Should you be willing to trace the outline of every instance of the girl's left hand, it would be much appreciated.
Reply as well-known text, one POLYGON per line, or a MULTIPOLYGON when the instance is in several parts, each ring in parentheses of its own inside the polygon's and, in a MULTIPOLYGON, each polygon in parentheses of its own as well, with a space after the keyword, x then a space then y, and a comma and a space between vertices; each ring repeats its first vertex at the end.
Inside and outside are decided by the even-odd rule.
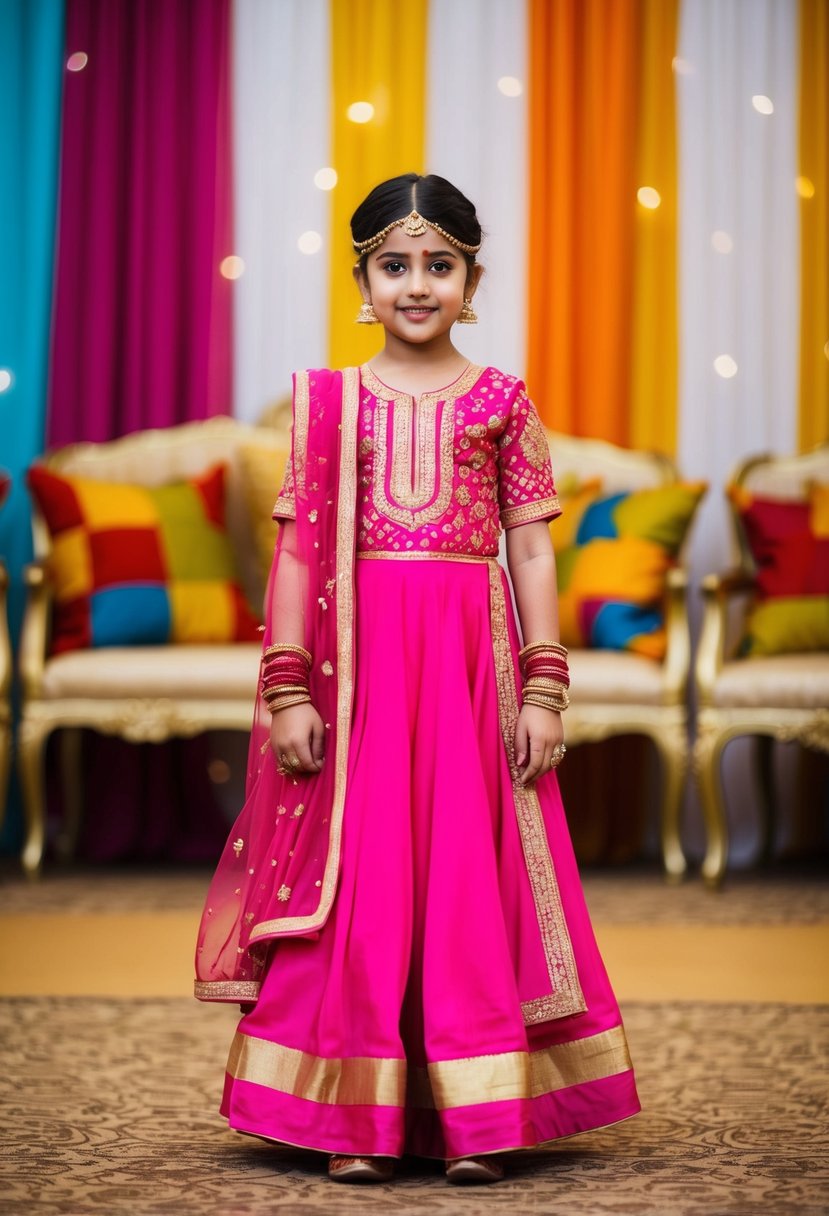
POLYGON ((555 747, 563 743, 564 735, 560 713, 533 705, 524 705, 520 710, 515 733, 515 762, 519 772, 519 778, 522 785, 531 783, 550 769, 550 763, 555 747))

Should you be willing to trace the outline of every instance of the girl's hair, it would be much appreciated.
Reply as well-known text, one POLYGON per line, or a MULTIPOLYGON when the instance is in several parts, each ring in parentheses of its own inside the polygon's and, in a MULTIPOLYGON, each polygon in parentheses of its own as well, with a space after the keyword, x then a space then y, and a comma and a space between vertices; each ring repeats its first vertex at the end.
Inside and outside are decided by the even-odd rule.
MULTIPOLYGON (((403 219, 414 209, 426 220, 434 222, 458 240, 467 245, 481 244, 482 232, 474 206, 452 183, 437 175, 421 175, 409 173, 385 181, 376 186, 356 209, 351 219, 352 240, 356 242, 368 240, 397 219, 403 219)), ((475 255, 464 253, 469 269, 475 264, 475 255)), ((368 254, 362 254, 359 264, 364 273, 368 254)))

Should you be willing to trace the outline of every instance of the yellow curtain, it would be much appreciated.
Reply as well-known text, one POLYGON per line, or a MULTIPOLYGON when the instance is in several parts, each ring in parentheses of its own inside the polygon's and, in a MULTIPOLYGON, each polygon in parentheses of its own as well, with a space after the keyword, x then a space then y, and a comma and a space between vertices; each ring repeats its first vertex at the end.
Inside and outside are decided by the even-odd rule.
POLYGON ((620 443, 673 448, 676 407, 676 201, 673 82, 671 68, 677 24, 677 0, 530 0, 530 118, 528 379, 543 417, 554 428, 620 443), (641 184, 658 190, 663 202, 656 212, 644 214, 636 195, 641 184))
POLYGON ((353 324, 360 302, 351 274, 355 259, 349 240, 349 220, 355 208, 376 183, 404 172, 423 172, 427 4, 391 3, 387 0, 331 0, 332 90, 332 130, 333 162, 339 181, 332 193, 329 338, 330 367, 339 367, 364 361, 378 350, 382 334, 381 328, 353 324), (356 123, 347 116, 350 105, 367 101, 375 111, 369 122, 356 123))
POLYGON ((677 182, 675 86, 672 64, 677 44, 678 0, 642 0, 642 40, 636 168, 637 186, 652 187, 661 197, 656 209, 637 205, 634 236, 633 317, 630 419, 627 440, 631 447, 658 450, 675 455, 677 428, 678 318, 677 307, 677 182))
POLYGON ((829 438, 829 9, 825 0, 801 0, 800 109, 800 170, 799 186, 801 217, 801 326, 799 436, 801 448, 805 450, 829 438))

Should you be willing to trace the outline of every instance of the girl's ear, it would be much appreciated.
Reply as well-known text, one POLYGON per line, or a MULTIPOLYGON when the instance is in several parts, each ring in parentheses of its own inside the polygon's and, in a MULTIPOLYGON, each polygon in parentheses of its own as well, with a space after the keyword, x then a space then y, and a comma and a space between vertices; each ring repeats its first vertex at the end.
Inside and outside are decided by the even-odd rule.
POLYGON ((470 270, 467 277, 466 286, 466 295, 469 300, 474 296, 484 271, 483 265, 479 263, 475 263, 470 270))
POLYGON ((369 287, 367 278, 359 262, 354 265, 352 272, 355 281, 361 294, 364 303, 371 303, 369 287))

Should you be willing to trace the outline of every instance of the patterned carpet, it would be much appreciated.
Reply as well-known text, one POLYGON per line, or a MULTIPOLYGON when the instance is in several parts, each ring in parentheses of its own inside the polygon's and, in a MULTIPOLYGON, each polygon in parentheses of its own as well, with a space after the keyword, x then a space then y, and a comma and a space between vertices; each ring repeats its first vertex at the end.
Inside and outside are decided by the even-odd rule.
MULTIPOLYGON (((772 872, 747 871, 730 874, 721 892, 709 892, 695 875, 676 887, 665 884, 660 868, 653 866, 584 869, 582 876, 591 914, 596 923, 629 924, 812 924, 829 921, 829 875, 826 866, 776 866, 772 872)), ((78 914, 188 911, 200 912, 212 870, 199 868, 161 869, 130 866, 62 869, 51 864, 40 882, 32 883, 24 878, 16 861, 7 858, 0 868, 0 910, 3 914, 44 913, 78 914)))
POLYGON ((187 1000, 93 1001, 61 997, 0 1001, 3 1054, 0 1089, 4 1125, 0 1209, 7 1216, 191 1216, 292 1216, 314 1212, 462 1216, 497 1213, 561 1216, 816 1216, 829 1210, 829 1112, 827 1106, 828 1010, 809 1006, 678 1004, 629 1006, 625 1012, 645 1112, 626 1123, 512 1159, 508 1180, 491 1190, 448 1188, 435 1164, 407 1161, 396 1183, 374 1189, 334 1188, 324 1177, 324 1159, 312 1153, 278 1147, 230 1133, 216 1112, 222 1067, 235 1016, 233 1009, 198 1006, 187 1000))

